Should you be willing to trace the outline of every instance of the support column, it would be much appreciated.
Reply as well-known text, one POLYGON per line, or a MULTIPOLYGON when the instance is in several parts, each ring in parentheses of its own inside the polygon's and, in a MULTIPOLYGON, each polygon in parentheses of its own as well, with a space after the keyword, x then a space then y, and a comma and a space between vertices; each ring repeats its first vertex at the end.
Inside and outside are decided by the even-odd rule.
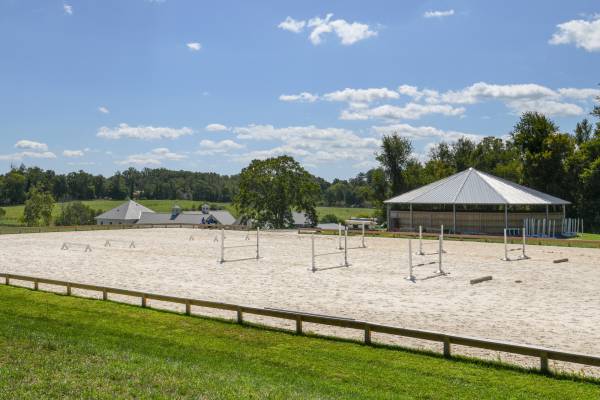
POLYGON ((457 205, 453 204, 453 233, 456 234, 456 206, 457 205))
POLYGON ((413 228, 413 211, 412 204, 409 204, 410 214, 410 229, 412 232, 413 228))
POLYGON ((389 202, 386 206, 387 212, 387 230, 390 231, 391 231, 391 205, 389 202))
POLYGON ((505 229, 508 229, 508 204, 505 204, 505 229))

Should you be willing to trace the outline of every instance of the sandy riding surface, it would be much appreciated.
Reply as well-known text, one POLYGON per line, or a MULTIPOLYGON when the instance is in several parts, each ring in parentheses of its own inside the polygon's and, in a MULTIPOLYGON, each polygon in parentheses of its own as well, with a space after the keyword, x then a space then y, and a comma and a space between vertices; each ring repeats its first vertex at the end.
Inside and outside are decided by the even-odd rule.
MULTIPOLYGON (((247 305, 300 311, 365 320, 371 322, 536 345, 590 354, 600 355, 600 249, 527 246, 528 260, 503 262, 503 245, 497 244, 445 241, 444 268, 450 274, 440 277, 432 277, 437 266, 428 262, 437 261, 437 255, 413 256, 414 264, 428 264, 415 268, 416 283, 405 280, 408 273, 408 239, 366 238, 367 248, 359 248, 360 237, 348 237, 350 268, 334 268, 343 262, 342 252, 316 258, 319 272, 311 272, 311 236, 287 232, 266 232, 261 235, 260 260, 255 260, 254 237, 247 239, 244 232, 226 232, 226 246, 251 245, 225 250, 225 264, 218 264, 220 242, 215 242, 216 231, 183 229, 143 229, 133 230, 10 235, 0 236, 0 271, 42 277, 247 305), (93 250, 87 253, 77 246, 61 251, 62 242, 89 244, 93 250), (468 280, 492 274, 492 281, 471 285, 468 280), (121 240, 108 248, 103 246, 107 239, 121 240), (558 258, 569 258, 568 263, 552 264, 558 258), (134 240, 136 248, 128 248, 128 242, 134 240)), ((506 360, 537 367, 537 359, 455 346, 454 353, 506 360)), ((374 334, 373 340, 439 350, 439 344, 374 334)), ((316 253, 336 252, 337 238, 329 236, 315 236, 316 253)), ((305 328, 315 332, 360 338, 362 332, 312 325, 305 328)), ((573 364, 551 362, 551 367, 600 375, 599 369, 573 364)), ((291 327, 290 323, 269 319, 247 316, 249 320, 258 321, 277 326, 291 327)), ((437 251, 437 242, 425 241, 425 253, 437 251)), ((150 302, 151 307, 178 308, 166 303, 150 302)), ((213 311, 195 308, 193 312, 215 315, 213 311)), ((417 242, 413 240, 413 252, 417 250, 417 242)), ((512 251, 509 256, 516 257, 519 251, 512 251)), ((140 299, 117 299, 136 302, 140 299)))

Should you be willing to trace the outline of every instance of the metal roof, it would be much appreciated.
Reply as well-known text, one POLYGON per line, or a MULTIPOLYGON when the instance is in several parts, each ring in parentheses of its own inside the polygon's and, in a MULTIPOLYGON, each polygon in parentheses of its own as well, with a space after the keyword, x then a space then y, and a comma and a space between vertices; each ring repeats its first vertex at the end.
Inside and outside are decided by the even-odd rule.
POLYGON ((174 215, 171 213, 143 213, 137 223, 140 224, 192 224, 196 225, 212 223, 216 223, 224 225, 231 225, 235 223, 235 218, 227 211, 212 211, 207 214, 200 212, 184 212, 174 215))
POLYGON ((475 169, 470 168, 459 173, 387 200, 384 202, 391 204, 497 204, 520 205, 563 205, 570 204, 570 202, 482 172, 475 169))
POLYGON ((96 219, 119 220, 138 220, 142 213, 153 213, 155 212, 134 201, 130 200, 94 218, 96 219))

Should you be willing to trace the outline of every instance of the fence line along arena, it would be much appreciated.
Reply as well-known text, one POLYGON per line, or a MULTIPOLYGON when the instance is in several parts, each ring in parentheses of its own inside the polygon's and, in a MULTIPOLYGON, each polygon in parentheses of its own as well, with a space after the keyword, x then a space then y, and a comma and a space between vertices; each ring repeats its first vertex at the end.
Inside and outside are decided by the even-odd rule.
MULTIPOLYGON (((276 231, 227 231, 154 228, 149 229, 10 235, 0 236, 0 269, 4 272, 179 296, 350 318, 377 323, 542 346, 589 354, 600 354, 600 299, 597 293, 600 282, 598 271, 599 250, 578 248, 527 246, 527 258, 513 256, 514 262, 503 261, 509 251, 503 244, 433 240, 422 239, 422 246, 415 240, 402 239, 361 237, 360 231, 348 236, 308 234, 276 231), (494 277, 476 284, 470 282, 486 276, 494 277)), ((410 346, 436 346, 429 343, 382 336, 372 339, 410 346)), ((574 364, 558 364, 551 367, 599 375, 595 369, 574 364)), ((461 352, 459 345, 455 352, 498 359, 498 354, 472 349, 461 352)), ((316 332, 346 336, 354 333, 341 329, 321 327, 316 332)), ((502 353, 501 359, 532 365, 538 362, 502 353)), ((517 246, 516 253, 520 256, 524 250, 517 246)))

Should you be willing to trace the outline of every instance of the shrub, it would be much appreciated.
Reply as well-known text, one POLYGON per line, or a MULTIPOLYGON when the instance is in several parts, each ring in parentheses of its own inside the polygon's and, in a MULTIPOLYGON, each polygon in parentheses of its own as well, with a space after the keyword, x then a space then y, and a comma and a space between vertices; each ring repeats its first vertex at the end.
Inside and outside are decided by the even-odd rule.
POLYGON ((93 209, 80 202, 74 202, 69 204, 64 205, 59 216, 55 222, 56 225, 68 226, 81 225, 92 225, 96 223, 94 219, 100 212, 93 209))
POLYGON ((335 215, 333 214, 327 214, 322 217, 321 217, 319 222, 322 223, 337 223, 341 222, 339 218, 335 215))

